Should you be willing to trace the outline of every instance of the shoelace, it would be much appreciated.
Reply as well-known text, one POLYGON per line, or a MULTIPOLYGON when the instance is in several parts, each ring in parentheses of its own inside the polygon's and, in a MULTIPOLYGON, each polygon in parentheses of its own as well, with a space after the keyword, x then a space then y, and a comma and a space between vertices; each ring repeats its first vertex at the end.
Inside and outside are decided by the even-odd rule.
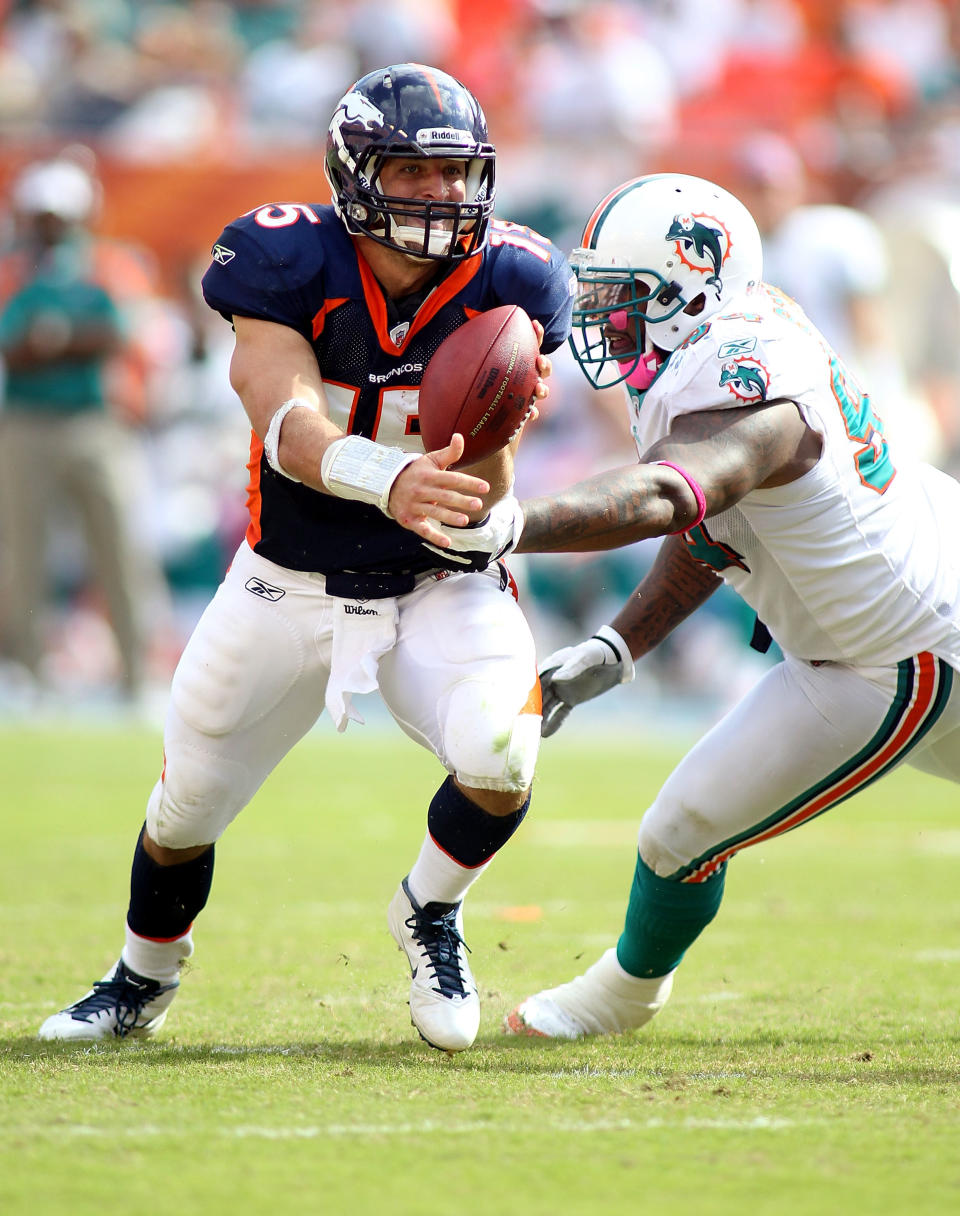
POLYGON ((90 1021, 95 1015, 115 1007, 117 1020, 115 1034, 122 1037, 135 1026, 144 1006, 151 1000, 168 991, 172 985, 161 985, 155 981, 149 981, 139 984, 125 973, 118 978, 94 981, 92 994, 71 1007, 70 1012, 72 1019, 80 1021, 90 1021))
POLYGON ((446 996, 464 996, 466 991, 461 970, 459 946, 470 952, 456 927, 457 907, 439 916, 432 916, 424 909, 408 918, 405 923, 417 943, 422 947, 428 958, 439 985, 435 990, 446 996))

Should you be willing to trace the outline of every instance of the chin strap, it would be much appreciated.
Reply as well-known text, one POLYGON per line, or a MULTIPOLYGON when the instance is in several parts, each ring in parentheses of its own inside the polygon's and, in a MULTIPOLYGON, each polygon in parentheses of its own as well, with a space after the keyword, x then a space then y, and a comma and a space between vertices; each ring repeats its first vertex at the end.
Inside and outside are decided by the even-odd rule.
MULTIPOLYGON (((662 363, 657 353, 654 351, 646 355, 639 356, 632 371, 625 378, 625 384, 644 392, 653 381, 657 374, 662 363)), ((618 366, 622 372, 630 366, 632 361, 619 361, 618 366)))

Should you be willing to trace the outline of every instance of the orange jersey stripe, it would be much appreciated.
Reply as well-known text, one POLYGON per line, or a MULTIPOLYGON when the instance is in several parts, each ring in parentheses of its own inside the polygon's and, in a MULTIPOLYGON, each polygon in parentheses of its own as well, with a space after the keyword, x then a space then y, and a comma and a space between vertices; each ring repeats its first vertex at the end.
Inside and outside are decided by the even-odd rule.
POLYGON ((314 341, 322 334, 325 324, 325 320, 327 315, 336 308, 347 302, 347 298, 327 299, 323 305, 314 316, 312 320, 312 330, 314 341))
POLYGON ((250 476, 247 488, 247 498, 246 503, 250 516, 250 520, 246 533, 246 540, 252 549, 259 541, 261 536, 260 518, 261 513, 260 465, 264 445, 255 432, 251 431, 250 459, 247 466, 250 476))
POLYGON ((480 269, 482 262, 481 254, 472 255, 457 267, 430 295, 417 312, 399 347, 390 337, 387 320, 386 305, 381 287, 369 265, 358 250, 357 255, 360 274, 366 304, 381 348, 391 354, 402 354, 411 340, 436 314, 439 310, 461 291, 480 269))

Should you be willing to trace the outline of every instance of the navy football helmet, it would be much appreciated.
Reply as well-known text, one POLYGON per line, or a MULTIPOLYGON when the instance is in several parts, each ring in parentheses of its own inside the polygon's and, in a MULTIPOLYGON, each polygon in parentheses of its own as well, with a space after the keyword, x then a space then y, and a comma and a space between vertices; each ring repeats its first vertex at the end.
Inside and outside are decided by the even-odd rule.
POLYGON ((495 182, 495 149, 489 141, 485 117, 477 100, 465 86, 442 71, 410 62, 377 70, 362 77, 339 102, 329 127, 324 167, 336 210, 348 230, 421 259, 456 260, 471 255, 484 244, 494 204, 495 182), (421 200, 385 195, 380 188, 380 174, 388 157, 423 157, 463 159, 466 166, 466 196, 463 202, 421 200))

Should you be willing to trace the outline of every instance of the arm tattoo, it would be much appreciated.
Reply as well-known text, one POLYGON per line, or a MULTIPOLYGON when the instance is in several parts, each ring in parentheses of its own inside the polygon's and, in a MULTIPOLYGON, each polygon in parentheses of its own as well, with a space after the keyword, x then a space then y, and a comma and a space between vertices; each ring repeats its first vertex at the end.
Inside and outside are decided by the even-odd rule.
POLYGON ((786 482, 810 468, 810 455, 799 461, 799 446, 806 428, 792 402, 780 400, 762 405, 728 410, 711 410, 680 416, 669 434, 646 452, 641 463, 604 472, 558 493, 523 502, 525 523, 518 552, 604 550, 671 533, 693 524, 699 507, 691 487, 678 472, 650 462, 664 460, 680 465, 703 488, 709 516, 724 511, 773 475, 786 482))
POLYGON ((645 538, 662 535, 673 528, 678 517, 677 500, 681 503, 679 514, 695 519, 696 505, 692 492, 686 486, 668 495, 663 486, 664 477, 659 466, 638 465, 612 470, 553 495, 526 500, 523 504, 525 523, 518 550, 529 552, 600 550, 623 546, 645 538))
POLYGON ((612 624, 628 644, 634 657, 647 653, 658 645, 721 585, 722 579, 709 567, 693 559, 683 537, 669 537, 662 545, 654 564, 612 624))

